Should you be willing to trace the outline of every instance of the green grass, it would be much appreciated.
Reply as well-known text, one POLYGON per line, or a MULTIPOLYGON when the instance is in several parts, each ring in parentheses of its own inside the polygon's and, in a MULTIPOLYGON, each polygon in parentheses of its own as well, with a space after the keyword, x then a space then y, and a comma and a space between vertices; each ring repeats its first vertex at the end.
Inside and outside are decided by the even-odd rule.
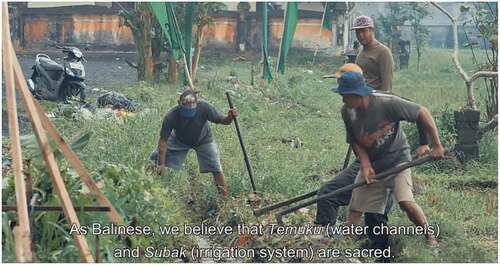
MULTIPOLYGON (((336 85, 334 80, 321 80, 320 76, 331 73, 341 65, 341 59, 320 54, 315 65, 311 65, 312 53, 292 50, 286 74, 282 76, 275 75, 271 85, 256 79, 254 87, 250 86, 250 61, 233 61, 229 55, 203 54, 201 62, 205 69, 200 70, 197 86, 202 97, 224 112, 229 108, 223 91, 234 90, 233 101, 240 113, 239 121, 249 156, 253 166, 257 190, 261 193, 265 204, 289 198, 315 189, 334 176, 331 172, 341 168, 346 150, 344 126, 340 116, 341 98, 329 90, 336 85), (304 145, 296 149, 281 139, 300 139, 304 145), (237 82, 228 80, 229 74, 236 76, 237 82), (319 179, 308 177, 315 174, 320 175, 319 179)), ((104 120, 75 121, 67 118, 55 118, 55 122, 66 139, 73 139, 86 132, 93 132, 89 145, 78 154, 95 179, 105 181, 104 191, 129 223, 135 216, 140 224, 174 224, 207 222, 229 224, 240 222, 256 223, 245 200, 251 189, 234 126, 212 125, 215 140, 220 147, 222 164, 232 199, 225 203, 218 201, 211 175, 199 173, 195 155, 191 151, 186 162, 186 170, 177 172, 170 170, 160 178, 148 171, 148 156, 157 144, 161 122, 166 111, 175 105, 181 85, 163 83, 155 88, 144 84, 114 89, 137 101, 142 111, 135 117, 119 122, 104 120)), ((423 167, 415 170, 414 181, 421 187, 416 198, 431 222, 441 228, 441 246, 438 250, 429 248, 421 236, 399 236, 393 237, 400 249, 397 262, 493 262, 497 260, 497 204, 487 213, 487 193, 491 191, 497 199, 496 187, 483 187, 482 183, 497 183, 497 134, 492 132, 481 141, 481 159, 464 167, 451 163, 423 167)), ((464 106, 466 98, 465 86, 451 65, 451 50, 430 49, 423 59, 422 72, 416 72, 414 62, 410 61, 410 69, 395 72, 394 92, 428 107, 437 119, 442 131, 450 140, 444 142, 452 144, 453 133, 445 129, 450 123, 443 115, 464 106)), ((194 239, 189 237, 178 239, 154 238, 137 239, 139 245, 162 243, 170 245, 193 244, 194 239)), ((411 221, 395 206, 390 217, 390 223, 396 225, 411 225, 411 221)), ((268 246, 288 245, 297 246, 304 243, 294 238, 277 243, 271 238, 263 238, 268 246)), ((313 207, 309 213, 291 215, 289 222, 297 223, 309 221, 314 214, 313 207)), ((471 55, 464 50, 461 55, 466 71, 472 70, 471 55)), ((123 246, 123 241, 108 239, 103 244, 107 250, 123 246)), ((84 221, 106 220, 104 215, 89 215, 84 221)), ((329 246, 353 247, 358 243, 334 242, 329 246)), ((78 260, 78 255, 67 255, 57 261, 78 260)), ((4 260, 12 261, 12 253, 3 248, 4 260)), ((228 244, 231 238, 217 238, 218 244, 228 244)), ((42 254, 38 254, 39 261, 53 261, 42 254)), ((481 98, 486 90, 480 86, 476 92, 481 98)), ((104 255, 104 261, 115 261, 108 255, 104 255)), ((55 110, 54 104, 45 106, 55 110)), ((484 105, 479 103, 480 107, 484 114, 484 105)), ((410 131, 413 125, 405 125, 410 131)))

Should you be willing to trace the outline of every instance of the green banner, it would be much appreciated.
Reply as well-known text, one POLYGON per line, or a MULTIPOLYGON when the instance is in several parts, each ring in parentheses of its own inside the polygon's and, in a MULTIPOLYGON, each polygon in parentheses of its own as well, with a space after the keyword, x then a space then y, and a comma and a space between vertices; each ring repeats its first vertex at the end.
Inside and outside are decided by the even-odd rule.
POLYGON ((284 25, 283 36, 282 35, 280 50, 278 64, 278 73, 284 74, 285 70, 285 66, 288 50, 292 46, 293 42, 293 38, 298 20, 298 2, 288 2, 287 5, 286 13, 284 21, 284 25))
POLYGON ((183 44, 181 35, 178 28, 177 23, 173 9, 172 3, 166 2, 150 2, 151 9, 152 9, 162 28, 165 37, 171 48, 173 55, 176 60, 180 60, 182 56, 183 49, 182 44, 183 44))
POLYGON ((260 10, 262 18, 262 50, 263 64, 262 75, 263 79, 270 81, 273 79, 269 65, 268 58, 269 55, 268 50, 268 11, 268 3, 266 2, 259 2, 261 3, 256 3, 260 5, 260 10))
POLYGON ((325 10, 323 11, 325 12, 324 17, 323 23, 322 27, 327 29, 332 30, 332 20, 334 16, 334 12, 333 6, 334 8, 334 3, 326 2, 324 6, 325 10))

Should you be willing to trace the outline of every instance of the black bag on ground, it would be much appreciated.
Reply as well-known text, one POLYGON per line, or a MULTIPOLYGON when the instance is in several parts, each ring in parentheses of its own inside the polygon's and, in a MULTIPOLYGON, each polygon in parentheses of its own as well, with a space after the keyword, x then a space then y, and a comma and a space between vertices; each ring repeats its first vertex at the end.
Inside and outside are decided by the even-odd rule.
POLYGON ((122 108, 130 112, 136 112, 138 107, 137 104, 123 95, 115 92, 109 92, 97 98, 97 103, 98 107, 105 107, 110 106, 114 109, 117 109, 122 108))

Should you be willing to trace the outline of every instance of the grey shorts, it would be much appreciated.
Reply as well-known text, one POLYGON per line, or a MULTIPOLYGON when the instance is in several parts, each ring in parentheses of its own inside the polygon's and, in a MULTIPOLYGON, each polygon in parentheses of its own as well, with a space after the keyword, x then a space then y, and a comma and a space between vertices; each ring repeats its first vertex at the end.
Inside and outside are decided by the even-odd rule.
MULTIPOLYGON (((184 144, 175 138, 176 137, 171 136, 167 142, 166 162, 166 166, 170 168, 178 170, 182 169, 187 154, 190 149, 194 149, 197 155, 197 158, 199 163, 200 173, 218 173, 222 172, 218 147, 216 143, 214 142, 207 143, 193 148, 184 144)), ((156 150, 150 155, 150 160, 154 161, 157 166, 158 162, 158 150, 156 150)))

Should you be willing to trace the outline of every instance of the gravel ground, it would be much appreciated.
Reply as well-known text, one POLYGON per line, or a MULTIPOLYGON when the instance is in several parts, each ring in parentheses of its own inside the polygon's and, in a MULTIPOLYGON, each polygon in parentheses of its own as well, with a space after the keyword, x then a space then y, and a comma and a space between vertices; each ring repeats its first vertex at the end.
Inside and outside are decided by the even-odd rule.
MULTIPOLYGON (((136 70, 130 67, 124 60, 127 59, 134 62, 135 54, 127 53, 91 53, 87 54, 83 53, 87 60, 84 64, 86 72, 85 82, 89 88, 107 88, 119 85, 130 84, 137 81, 137 75, 136 70)), ((19 54, 18 57, 24 74, 28 79, 32 72, 31 68, 34 64, 36 53, 28 53, 26 54, 19 54)), ((54 60, 59 63, 62 63, 64 54, 62 52, 54 51, 56 52, 45 53, 48 55, 54 60)))
MULTIPOLYGON (((107 89, 124 85, 130 85, 137 82, 137 74, 136 70, 130 67, 125 61, 126 59, 135 63, 135 54, 131 53, 83 53, 88 61, 84 63, 86 73, 85 82, 89 90, 87 93, 90 94, 93 88, 103 89, 107 89)), ((23 54, 18 54, 17 56, 24 74, 27 79, 31 76, 36 54, 35 52, 30 52, 23 54)), ((2 136, 8 136, 8 125, 7 114, 5 110, 5 80, 2 78, 2 136)), ((58 63, 62 63, 64 55, 61 51, 50 51, 45 53, 58 63)), ((18 112, 20 127, 23 128, 28 125, 28 120, 25 113, 18 112)), ((18 100, 18 105, 23 104, 18 100)), ((19 95, 16 96, 19 100, 19 95)))

